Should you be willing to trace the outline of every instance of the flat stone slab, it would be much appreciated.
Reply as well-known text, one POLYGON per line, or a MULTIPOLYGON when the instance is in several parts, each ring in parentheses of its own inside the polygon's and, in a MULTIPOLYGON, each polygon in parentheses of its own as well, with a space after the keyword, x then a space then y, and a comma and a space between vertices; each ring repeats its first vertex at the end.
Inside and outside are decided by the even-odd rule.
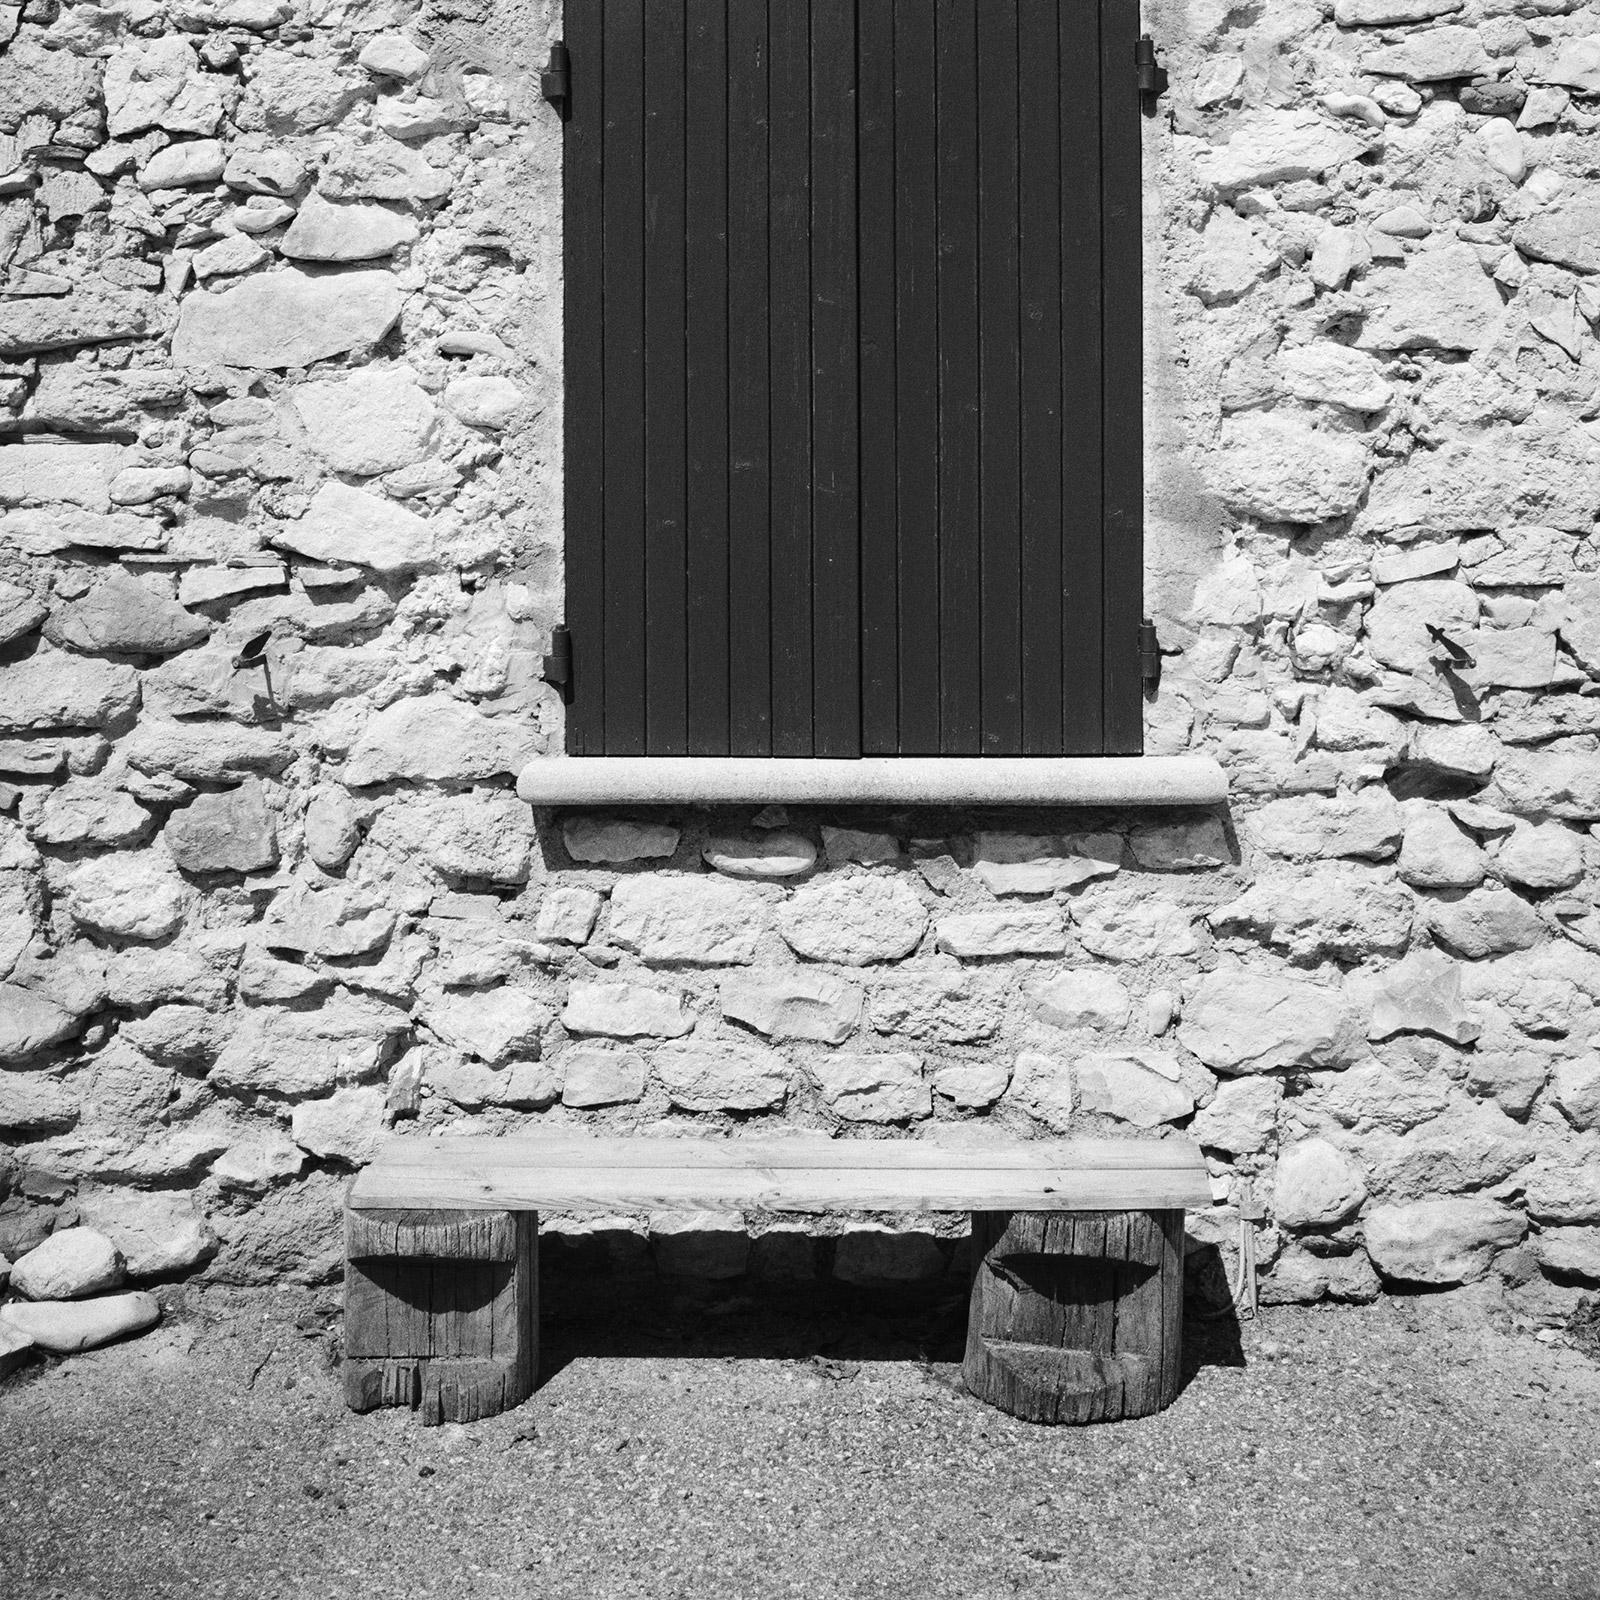
POLYGON ((32 1340, 40 1349, 59 1354, 70 1354, 102 1345, 118 1338, 144 1331, 160 1320, 160 1305, 151 1293, 134 1292, 81 1301, 15 1302, 0 1308, 0 1320, 32 1340))
POLYGON ((1228 779, 1220 765, 1206 756, 1075 758, 911 758, 835 760, 697 757, 689 758, 578 757, 538 759, 523 768, 517 788, 522 800, 537 806, 694 803, 713 804, 803 803, 1039 806, 1214 805, 1228 798, 1228 779))

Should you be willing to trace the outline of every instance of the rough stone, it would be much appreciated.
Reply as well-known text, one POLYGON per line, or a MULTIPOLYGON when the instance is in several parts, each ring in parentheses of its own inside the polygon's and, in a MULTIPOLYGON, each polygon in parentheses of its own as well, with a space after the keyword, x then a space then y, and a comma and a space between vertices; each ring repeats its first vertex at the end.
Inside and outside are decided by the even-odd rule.
POLYGON ((1130 838, 1130 846, 1140 866, 1152 871, 1181 872, 1203 870, 1226 865, 1233 859, 1225 826, 1220 817, 1209 816, 1193 821, 1136 829, 1130 838))
POLYGON ((921 1058, 912 1054, 836 1053, 816 1060, 811 1067, 825 1101, 838 1116, 851 1121, 886 1123, 918 1119, 932 1114, 932 1092, 923 1078, 921 1058))
POLYGON ((1372 1207, 1363 1219, 1366 1247, 1375 1267, 1385 1280, 1436 1285, 1464 1284, 1482 1277, 1496 1253, 1516 1246, 1526 1234, 1527 1224, 1519 1214, 1488 1199, 1448 1198, 1372 1207))
POLYGON ((1269 802, 1253 815, 1249 829, 1258 847, 1273 854, 1299 860, 1344 857, 1383 860, 1393 855, 1403 839, 1404 813, 1385 789, 1374 787, 1349 795, 1325 797, 1316 795, 1294 796, 1269 802))
POLYGON ((1409 34, 1399 43, 1366 51, 1361 58, 1361 67, 1368 73, 1405 78, 1413 82, 1432 82, 1450 79, 1479 77, 1491 72, 1491 63, 1476 28, 1447 25, 1409 34))
POLYGON ((86 845, 113 847, 144 843, 154 828, 152 815, 126 793, 98 779, 72 779, 44 796, 38 811, 29 824, 29 836, 38 843, 59 847, 86 845))
POLYGON ((143 1290, 84 1301, 43 1301, 30 1304, 14 1303, 0 1307, 0 1320, 27 1336, 41 1349, 56 1354, 71 1354, 103 1345, 119 1338, 143 1332, 161 1319, 160 1305, 155 1296, 143 1290))
POLYGON ((1058 1132, 1066 1131, 1071 1121, 1074 1101, 1068 1067, 1061 1060, 1037 1051, 1022 1051, 1016 1058, 1008 1099, 1049 1128, 1058 1132))
POLYGON ((532 816, 528 808, 509 795, 491 792, 448 796, 408 797, 388 805, 370 832, 371 840, 401 857, 423 858, 450 883, 522 884, 529 880, 535 841, 532 816))
POLYGON ((33 1301, 74 1300, 92 1296, 117 1287, 125 1276, 125 1263, 116 1246, 105 1235, 89 1227, 81 1226, 54 1231, 45 1241, 12 1263, 11 1288, 33 1301))
POLYGON ((1375 984, 1367 1038, 1377 1042, 1402 1033, 1430 1033, 1460 1046, 1473 1043, 1482 1031, 1461 999, 1462 970, 1456 962, 1434 952, 1417 951, 1380 975, 1375 984))
POLYGON ((644 1037, 680 1037, 692 1031, 695 1018, 685 1009, 683 996, 643 984, 606 981, 576 981, 571 985, 560 1021, 569 1033, 580 1035, 596 1034, 625 1039, 644 1037))
POLYGON ((1225 192, 1318 178, 1345 165, 1365 150, 1362 141, 1312 113, 1289 111, 1265 111, 1243 118, 1226 145, 1213 150, 1199 162, 1201 181, 1225 192))
POLYGON ((1230 1076, 1294 1067, 1336 1067, 1348 1064, 1356 1053, 1364 1022, 1340 992, 1305 980, 1260 973, 1241 968, 1224 968, 1195 980, 1185 1003, 1178 1034, 1183 1045, 1214 1071, 1230 1076))
POLYGON ((558 1102, 563 1087, 558 1070, 542 1062, 518 1061, 499 1067, 457 1057, 436 1055, 427 1066, 427 1085, 432 1093, 467 1111, 478 1111, 490 1106, 522 1110, 544 1110, 558 1102))
POLYGON ((320 486, 301 520, 280 524, 271 536, 277 545, 313 559, 347 561, 382 572, 401 572, 431 565, 435 559, 434 536, 427 520, 393 501, 341 483, 331 482, 320 486))
POLYGON ((676 1106, 689 1111, 754 1111, 774 1109, 786 1098, 790 1076, 788 1066, 777 1052, 760 1045, 745 1042, 707 1041, 666 1045, 658 1048, 653 1057, 654 1074, 676 1106))
MULTIPOLYGON (((315 277, 294 269, 253 276, 220 294, 192 293, 183 300, 172 342, 172 360, 180 367, 202 367, 212 363, 249 368, 284 368, 305 366, 341 353, 366 350, 379 341, 399 317, 403 298, 392 275, 374 270, 315 277)), ((0 350, 5 336, 0 326, 0 350)))
POLYGON ((825 855, 830 865, 838 866, 853 862, 865 865, 887 865, 897 861, 900 854, 899 841, 894 835, 866 830, 831 827, 823 825, 821 831, 825 855))
POLYGON ((1396 868, 1401 879, 1417 889, 1471 889, 1484 880, 1489 859, 1469 835, 1462 830, 1444 808, 1421 800, 1404 802, 1404 837, 1396 868))
POLYGON ((1115 1031, 1126 1026, 1131 1007, 1131 996, 1126 986, 1113 975, 1095 968, 1080 968, 1063 972, 1035 990, 1036 1014, 1040 1021, 1065 1029, 1086 1028, 1115 1031))
POLYGON ((993 1037, 999 1028, 1003 1008, 993 990, 982 986, 951 959, 906 967, 879 982, 872 991, 869 1009, 872 1025, 880 1032, 897 1033, 945 1044, 977 1043, 993 1037))
POLYGON ((238 113, 239 125, 248 130, 264 130, 277 135, 305 134, 337 122, 363 97, 363 85, 340 72, 331 61, 267 48, 249 57, 247 91, 238 113))
POLYGON ((708 866, 731 877, 750 879, 785 879, 799 876, 810 870, 816 859, 816 847, 801 834, 781 830, 757 830, 745 836, 718 835, 707 841, 701 855, 708 866))
POLYGON ((1574 1127, 1583 1130, 1600 1129, 1600 1056, 1588 1054, 1564 1061, 1557 1066, 1552 1086, 1552 1097, 1557 1108, 1574 1127))
POLYGON ((1188 1130, 1189 1137, 1205 1148, 1217 1149, 1235 1155, 1256 1154, 1266 1150, 1275 1137, 1279 1112, 1284 1096, 1281 1081, 1271 1077, 1252 1077, 1225 1081, 1219 1084, 1211 1101, 1196 1114, 1188 1130))
POLYGON ((65 876, 65 902, 72 919, 87 931, 112 937, 151 940, 167 937, 182 924, 191 900, 186 887, 164 854, 147 850, 83 860, 70 867, 65 876))
POLYGON ((343 263, 381 259, 417 241, 420 230, 414 217, 378 203, 355 201, 329 201, 314 192, 305 199, 279 245, 280 254, 291 260, 331 263, 343 263))
POLYGON ((1355 343, 1361 350, 1399 350, 1432 349, 1473 351, 1481 347, 1504 312, 1501 300, 1474 249, 1463 243, 1449 241, 1408 257, 1403 267, 1375 267, 1370 280, 1373 311, 1365 320, 1355 343))
POLYGON ((401 33, 379 33, 372 36, 361 49, 358 58, 359 64, 376 75, 408 82, 420 77, 428 68, 430 61, 429 54, 401 33))
POLYGON ((705 966, 750 963, 767 922, 767 907, 754 891, 721 879, 675 877, 625 878, 613 888, 607 936, 614 943, 650 962, 705 966))
POLYGON ((1365 26, 1384 27, 1430 20, 1462 9, 1463 0, 1335 0, 1334 17, 1341 27, 1365 26))
POLYGON ((198 139, 170 144, 154 151, 140 166, 138 176, 139 187, 147 191, 163 190, 208 185, 221 178, 225 167, 225 158, 222 143, 211 139, 198 139))
POLYGON ((260 781, 248 778, 242 785, 222 793, 201 793, 188 807, 173 814, 164 832, 163 840, 178 866, 187 872, 204 873, 224 871, 248 873, 268 870, 278 863, 278 848, 274 824, 260 781))
MULTIPOLYGON (((9 1137, 39 1137, 70 1130, 80 1118, 79 1098, 67 1084, 50 1075, 9 1070, 0 1073, 0 1131, 9 1137)), ((15 1033, 19 1019, 0 1014, 0 1061, 13 1061, 32 1051, 14 1053, 15 1033)), ((37 1003, 37 998, 5 985, 0 985, 0 1004, 8 1004, 17 997, 37 1003)))
POLYGON ((1519 223, 1513 236, 1515 245, 1524 255, 1586 273, 1600 273, 1600 196, 1590 192, 1580 191, 1563 197, 1519 223))
POLYGON ((1577 751, 1509 750, 1495 771, 1495 785, 1509 810, 1520 815, 1532 817, 1547 816, 1569 821, 1592 822, 1600 819, 1600 755, 1577 751))
POLYGON ((1389 403, 1394 392, 1377 362, 1365 352, 1323 341, 1282 352, 1278 362, 1289 392, 1301 400, 1338 405, 1349 410, 1366 413, 1382 411, 1389 403))
POLYGON ((1011 1081, 1012 1066, 1002 1060, 982 1059, 978 1060, 947 1060, 936 1066, 932 1085, 936 1094, 953 1102, 959 1110, 979 1110, 988 1108, 1004 1095, 1011 1081))
POLYGON ((1089 1054, 1077 1061, 1078 1100, 1082 1110, 1099 1113, 1148 1129, 1189 1116, 1195 1109, 1194 1097, 1182 1083, 1176 1058, 1165 1052, 1149 1050, 1089 1054))
MULTIPOLYGON (((290 402, 306 430, 311 446, 335 471, 366 477, 394 471, 422 460, 429 452, 439 427, 437 410, 409 366, 362 368, 341 380, 301 384, 291 391, 290 402)), ((343 551, 339 560, 360 560, 343 551)))
POLYGON ((507 986, 477 993, 450 994, 431 1001, 421 1010, 424 1023, 441 1041, 492 1066, 517 1058, 538 1059, 542 1033, 553 1019, 551 1009, 526 991, 507 986))
POLYGON ((209 623, 128 574, 113 572, 78 600, 53 609, 43 631, 51 643, 87 654, 168 654, 201 643, 210 633, 209 623))
POLYGON ((568 818, 562 824, 563 843, 574 862, 613 865, 624 865, 640 860, 660 860, 672 857, 678 848, 680 829, 672 824, 638 822, 585 815, 568 818))
POLYGON ((191 783, 221 783, 241 780, 252 775, 276 775, 289 765, 293 752, 285 736, 270 730, 223 722, 161 721, 146 717, 122 748, 131 766, 140 772, 175 777, 191 783))
POLYGON ((803 968, 771 973, 740 974, 721 980, 720 995, 723 1015, 777 1041, 811 1040, 833 1045, 843 1043, 862 1021, 862 995, 858 988, 830 973, 803 968))
POLYGON ((1124 844, 1119 835, 1109 833, 1080 836, 1041 836, 979 831, 975 839, 973 874, 995 895, 1052 894, 1119 872, 1124 844))
POLYGON ((0 646, 8 645, 36 630, 48 615, 48 609, 40 599, 29 590, 12 583, 0 580, 0 646))
POLYGON ((833 1275, 839 1281, 866 1287, 883 1287, 930 1280, 944 1275, 945 1259, 938 1240, 926 1232, 903 1232, 880 1226, 858 1224, 839 1239, 834 1256, 833 1275))
POLYGON ((360 1166, 374 1156, 383 1133, 384 1091, 376 1087, 340 1089, 328 1098, 302 1102, 293 1108, 290 1133, 295 1142, 314 1156, 360 1166))
POLYGON ((1273 1211, 1280 1225, 1296 1229, 1333 1228, 1355 1214, 1367 1197, 1367 1186, 1361 1171, 1346 1153, 1324 1139, 1310 1138, 1291 1145, 1280 1151, 1276 1174, 1273 1211))
POLYGON ((1544 925, 1536 910, 1512 891, 1500 888, 1485 888, 1461 896, 1442 896, 1427 907, 1428 925, 1439 942, 1471 961, 1510 951, 1530 949, 1545 937, 1544 925))
POLYGON ((899 959, 911 953, 921 941, 929 920, 926 909, 909 887, 900 880, 874 876, 830 877, 803 885, 780 910, 779 930, 796 953, 807 959, 857 966, 899 959))
POLYGON ((940 918, 936 930, 937 948, 963 958, 990 958, 1021 955, 1032 956, 1063 955, 1068 939, 1059 911, 1052 907, 1014 907, 996 911, 969 912, 940 918))
POLYGON ((1494 870, 1509 883, 1533 890, 1567 890, 1584 875, 1584 847, 1580 836, 1558 822, 1542 822, 1536 826, 1518 826, 1494 853, 1494 870))
POLYGON ((356 809, 345 789, 331 785, 322 785, 314 792, 304 817, 303 836, 307 851, 313 861, 325 871, 335 872, 345 865, 360 839, 360 823, 356 809))
POLYGON ((1217 935, 1260 939, 1285 950, 1293 961, 1309 963, 1326 958, 1353 960, 1372 954, 1397 954, 1406 947, 1414 924, 1413 896, 1388 875, 1345 865, 1310 866, 1287 878, 1265 878, 1210 916, 1217 935))
POLYGON ((136 1281, 189 1271, 214 1257, 220 1245, 217 1235, 197 1209, 195 1195, 122 1189, 84 1189, 75 1197, 82 1222, 106 1235, 123 1258, 128 1276, 136 1281))
POLYGON ((633 1103, 643 1098, 648 1078, 647 1063, 636 1051, 584 1042, 566 1051, 559 1060, 563 1073, 562 1103, 575 1109, 593 1109, 610 1105, 633 1103))
POLYGON ((338 885, 317 889, 303 883, 280 896, 271 905, 262 924, 263 940, 269 949, 338 958, 368 956, 386 947, 395 926, 396 914, 363 888, 338 885))
POLYGON ((401 700, 370 717, 350 753, 342 776, 349 786, 359 788, 398 781, 467 783, 515 774, 529 753, 524 732, 513 725, 488 717, 470 705, 442 693, 401 700))
POLYGON ((318 190, 330 199, 373 199, 429 204, 444 199, 454 185, 450 174, 430 164, 422 154, 391 138, 379 136, 358 145, 349 145, 331 152, 318 177, 318 190))
POLYGON ((54 729, 103 727, 129 714, 138 703, 138 677, 130 667, 83 659, 42 646, 27 656, 8 662, 0 673, 0 732, 44 731, 54 729))
POLYGON ((1084 949, 1105 959, 1126 962, 1191 955, 1200 949, 1190 910, 1178 903, 1137 890, 1078 902, 1073 909, 1073 919, 1084 949))
POLYGON ((535 935, 538 939, 580 945, 586 943, 593 931, 602 903, 600 895, 592 890, 570 885, 554 885, 547 889, 540 901, 534 924, 535 935))
POLYGON ((1544 1229, 1530 1241, 1536 1258, 1546 1273, 1561 1280, 1577 1280, 1587 1284, 1600 1283, 1600 1228, 1558 1228, 1544 1229))
POLYGON ((1247 420, 1231 419, 1224 424, 1212 475, 1216 489, 1234 511, 1272 523, 1315 524, 1353 513, 1365 494, 1371 470, 1367 452, 1351 436, 1320 431, 1275 415, 1253 415, 1247 420))
POLYGON ((446 387, 442 398, 446 408, 463 424, 497 431, 508 428, 526 398, 521 389, 508 378, 488 375, 470 375, 452 380, 446 387))

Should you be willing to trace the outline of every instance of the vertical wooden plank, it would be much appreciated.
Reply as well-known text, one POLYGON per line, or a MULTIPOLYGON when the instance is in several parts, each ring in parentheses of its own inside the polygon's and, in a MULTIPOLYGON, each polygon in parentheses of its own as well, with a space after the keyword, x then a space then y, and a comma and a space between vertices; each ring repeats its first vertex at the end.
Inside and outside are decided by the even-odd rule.
POLYGON ((768 24, 766 0, 727 0, 728 59, 728 327, 730 755, 771 755, 771 658, 768 217, 769 178, 768 24))
POLYGON ((603 286, 605 309, 604 389, 606 748, 607 754, 646 754, 644 388, 644 161, 643 150, 644 0, 606 0, 604 50, 606 92, 604 137, 603 286))
POLYGON ((1062 394, 1060 449, 1063 503, 1061 585, 1063 593, 1063 718, 1060 750, 1066 754, 1097 754, 1103 749, 1104 712, 1103 610, 1102 358, 1101 343, 1104 299, 1101 282, 1100 67, 1100 5, 1086 5, 1060 11, 1061 222, 1062 394))
POLYGON ((980 462, 978 539, 980 544, 980 681, 983 754, 1021 754, 1021 601, 1018 210, 1018 25, 1015 4, 981 8, 977 29, 980 462))
POLYGON ((772 755, 801 758, 814 753, 813 700, 811 498, 810 25, 810 0, 769 0, 769 304, 771 493, 772 755))
POLYGON ((894 754, 898 748, 898 581, 895 536, 896 502, 895 285, 896 281, 895 60, 894 0, 859 0, 857 15, 858 176, 860 439, 861 699, 863 754, 894 754))
POLYGON ((685 282, 687 299, 686 404, 687 419, 688 751, 699 756, 729 754, 729 588, 728 245, 727 0, 687 0, 685 282))
POLYGON ((602 0, 568 0, 565 10, 565 39, 572 65, 569 110, 563 137, 564 423, 565 619, 572 633, 575 671, 572 697, 566 713, 567 749, 573 755, 603 754, 605 661, 603 528, 604 518, 602 219, 603 76, 601 38, 602 0))
POLYGON ((894 0, 896 429, 895 435, 898 687, 899 746, 883 753, 934 756, 940 752, 939 381, 936 39, 934 9, 926 0, 894 0))
POLYGON ((1062 299, 1074 286, 1063 282, 1061 223, 1061 80, 1057 0, 1018 0, 1018 66, 1020 494, 1022 754, 1058 754, 1062 735, 1062 406, 1062 299))
POLYGON ((810 66, 811 90, 811 410, 813 754, 827 759, 861 755, 861 652, 859 446, 855 0, 812 0, 810 66))
POLYGON ((979 496, 978 199, 977 0, 935 0, 937 121, 938 247, 940 666, 941 753, 979 754, 981 747, 979 496))
POLYGON ((646 751, 657 756, 687 754, 687 607, 685 293, 685 0, 650 0, 645 9, 644 238, 645 383, 644 387, 646 751))
POLYGON ((1143 746, 1143 710, 1137 639, 1143 604, 1142 161, 1142 119, 1132 62, 1139 29, 1139 7, 1130 0, 1101 0, 1101 79, 1102 237, 1104 385, 1104 634, 1101 651, 1105 666, 1103 750, 1109 754, 1140 754, 1143 746))

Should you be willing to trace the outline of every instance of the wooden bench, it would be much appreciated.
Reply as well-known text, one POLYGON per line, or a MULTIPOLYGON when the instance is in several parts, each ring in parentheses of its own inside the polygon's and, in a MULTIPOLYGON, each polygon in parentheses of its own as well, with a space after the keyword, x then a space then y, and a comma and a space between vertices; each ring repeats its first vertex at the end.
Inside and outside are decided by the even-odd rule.
POLYGON ((358 1412, 382 1405, 421 1406, 425 1421, 474 1420, 516 1405, 532 1391, 537 1359, 537 1216, 542 1211, 635 1215, 651 1211, 972 1213, 974 1271, 963 1376, 971 1391, 1013 1415, 1040 1422, 1089 1422, 1145 1415, 1171 1404, 1180 1383, 1184 1208, 1210 1205, 1210 1191, 1199 1149, 1185 1140, 1014 1142, 961 1147, 932 1140, 849 1141, 809 1135, 718 1140, 560 1136, 391 1139, 351 1186, 346 1221, 346 1398, 358 1412))

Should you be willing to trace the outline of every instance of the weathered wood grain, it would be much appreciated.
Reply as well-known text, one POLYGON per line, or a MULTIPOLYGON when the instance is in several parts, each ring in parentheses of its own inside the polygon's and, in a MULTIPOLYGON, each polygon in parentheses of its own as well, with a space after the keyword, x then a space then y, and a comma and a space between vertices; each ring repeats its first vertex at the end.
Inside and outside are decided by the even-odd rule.
POLYGON ((1183 1212, 1175 1209, 1071 1214, 982 1212, 973 1217, 974 1274, 963 1376, 970 1391, 1002 1410, 1030 1422, 1078 1424, 1150 1415, 1173 1402, 1180 1382, 1183 1251, 1183 1212))
POLYGON ((474 1420, 506 1410, 531 1394, 537 1364, 537 1216, 534 1212, 350 1211, 346 1215, 345 1357, 344 1382, 347 1403, 358 1412, 381 1406, 421 1407, 425 1423, 474 1420))

